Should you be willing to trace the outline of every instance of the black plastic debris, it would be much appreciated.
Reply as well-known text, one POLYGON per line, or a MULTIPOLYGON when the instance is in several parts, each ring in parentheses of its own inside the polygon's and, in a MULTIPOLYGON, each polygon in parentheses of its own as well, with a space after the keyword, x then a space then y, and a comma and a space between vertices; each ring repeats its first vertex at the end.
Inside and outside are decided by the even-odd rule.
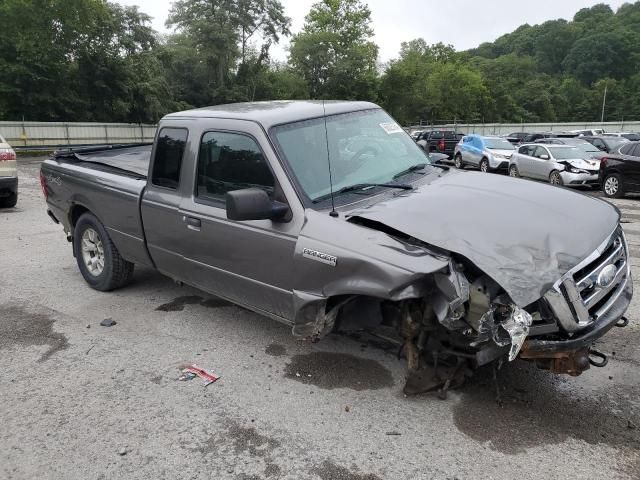
POLYGON ((111 318, 106 318, 100 322, 100 325, 105 327, 109 327, 113 326, 117 324, 118 323, 111 318))

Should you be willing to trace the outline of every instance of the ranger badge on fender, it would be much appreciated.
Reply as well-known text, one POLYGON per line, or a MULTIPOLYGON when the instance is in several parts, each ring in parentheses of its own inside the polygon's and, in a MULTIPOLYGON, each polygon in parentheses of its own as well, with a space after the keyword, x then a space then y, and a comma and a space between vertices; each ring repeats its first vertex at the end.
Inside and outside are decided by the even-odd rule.
POLYGON ((317 251, 306 248, 303 248, 303 257, 318 261, 329 265, 335 267, 337 263, 337 257, 332 255, 317 251))

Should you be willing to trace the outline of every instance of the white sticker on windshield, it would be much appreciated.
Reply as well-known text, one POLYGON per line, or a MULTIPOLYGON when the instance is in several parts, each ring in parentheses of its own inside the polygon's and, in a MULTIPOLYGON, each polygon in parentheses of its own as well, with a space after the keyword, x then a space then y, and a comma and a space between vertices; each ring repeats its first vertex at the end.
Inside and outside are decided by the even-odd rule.
POLYGON ((391 134, 398 133, 402 132, 403 130, 397 123, 391 122, 387 122, 389 123, 380 123, 380 127, 384 129, 387 134, 391 134))

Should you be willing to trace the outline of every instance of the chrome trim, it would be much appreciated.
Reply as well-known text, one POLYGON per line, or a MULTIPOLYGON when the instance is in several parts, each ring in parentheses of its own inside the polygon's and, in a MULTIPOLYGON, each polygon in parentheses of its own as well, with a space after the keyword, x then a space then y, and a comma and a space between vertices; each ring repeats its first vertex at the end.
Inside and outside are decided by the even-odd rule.
POLYGON ((628 259, 628 248, 625 236, 619 225, 598 247, 595 251, 564 275, 554 285, 544 296, 555 315, 561 327, 568 332, 575 332, 592 324, 608 312, 624 290, 630 276, 630 263, 628 259), (597 279, 601 272, 610 265, 615 265, 617 269, 614 279, 610 284, 604 287, 598 285, 597 279), (599 262, 588 273, 576 279, 575 274, 595 262, 599 262), (606 298, 606 303, 600 306, 596 312, 589 311, 606 298), (613 244, 614 250, 605 258, 600 258, 613 244))

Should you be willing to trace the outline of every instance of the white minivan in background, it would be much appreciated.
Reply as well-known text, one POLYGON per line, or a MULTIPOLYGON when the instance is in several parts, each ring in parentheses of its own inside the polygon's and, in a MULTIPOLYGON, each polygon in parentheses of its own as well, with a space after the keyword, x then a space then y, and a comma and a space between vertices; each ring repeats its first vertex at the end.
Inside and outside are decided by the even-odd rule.
POLYGON ((18 183, 17 170, 16 153, 12 148, 1 135, 0 138, 0 208, 10 208, 16 205, 18 197, 18 183))

